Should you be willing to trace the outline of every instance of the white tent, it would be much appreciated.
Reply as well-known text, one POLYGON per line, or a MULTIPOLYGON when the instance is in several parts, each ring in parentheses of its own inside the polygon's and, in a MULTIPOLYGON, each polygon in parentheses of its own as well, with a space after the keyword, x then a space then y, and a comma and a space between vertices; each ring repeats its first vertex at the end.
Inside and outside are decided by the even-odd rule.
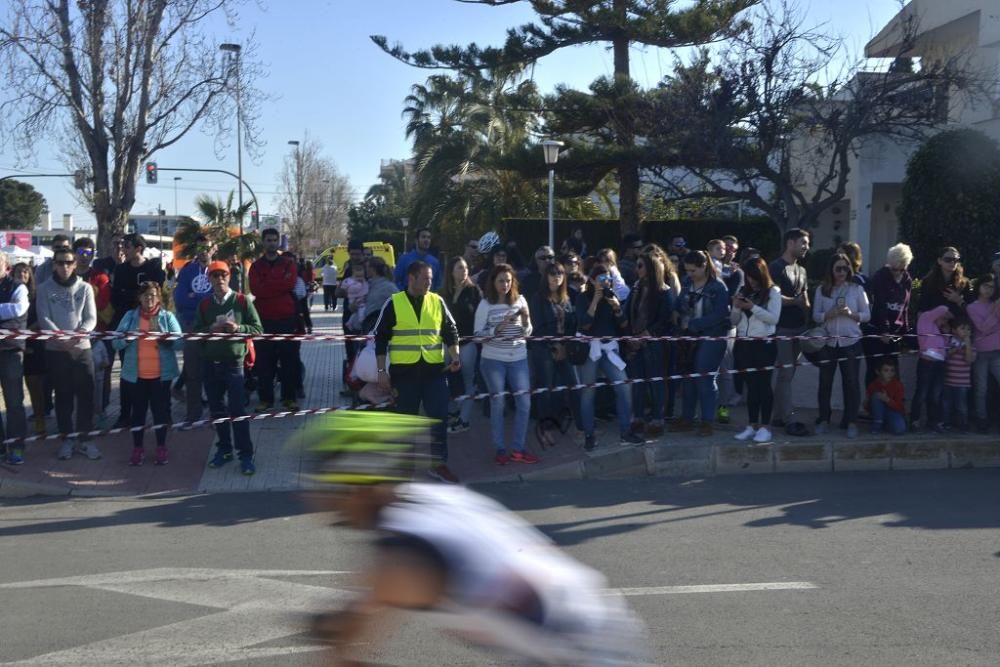
POLYGON ((14 261, 23 261, 38 260, 39 256, 29 250, 16 246, 5 246, 0 249, 0 251, 8 256, 8 258, 14 261))
POLYGON ((53 251, 49 248, 44 246, 34 245, 30 247, 30 251, 40 258, 45 259, 53 257, 53 251))

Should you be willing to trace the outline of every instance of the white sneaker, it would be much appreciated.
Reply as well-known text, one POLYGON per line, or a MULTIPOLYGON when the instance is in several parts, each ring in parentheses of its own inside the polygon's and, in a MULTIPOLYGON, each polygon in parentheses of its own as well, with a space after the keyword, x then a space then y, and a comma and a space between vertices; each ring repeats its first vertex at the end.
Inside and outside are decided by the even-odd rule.
POLYGON ((74 444, 72 440, 65 440, 60 447, 58 454, 58 460, 68 460, 72 458, 74 451, 74 444))
POLYGON ((734 436, 734 439, 738 441, 747 441, 756 436, 757 432, 753 427, 748 425, 744 430, 734 436))
POLYGON ((753 438, 754 442, 761 443, 767 443, 773 441, 773 435, 767 427, 761 427, 753 438))
POLYGON ((85 455, 90 460, 98 460, 102 458, 101 452, 93 442, 88 442, 84 443, 80 443, 77 447, 77 451, 85 455))

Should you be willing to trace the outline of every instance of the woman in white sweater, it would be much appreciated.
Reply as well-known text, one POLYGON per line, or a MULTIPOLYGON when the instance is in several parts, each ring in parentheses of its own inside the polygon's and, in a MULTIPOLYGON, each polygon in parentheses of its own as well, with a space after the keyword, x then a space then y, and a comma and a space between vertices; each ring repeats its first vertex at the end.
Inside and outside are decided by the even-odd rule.
MULTIPOLYGON (((527 302, 518 292, 518 285, 513 268, 507 264, 497 264, 490 272, 486 285, 485 296, 476 309, 474 321, 474 331, 476 336, 503 337, 483 342, 481 353, 480 370, 491 395, 503 392, 508 385, 511 391, 530 391, 530 379, 525 336, 531 335, 532 327, 527 302)), ((511 449, 505 447, 504 432, 504 396, 490 398, 491 431, 496 451, 495 463, 502 466, 510 462, 533 464, 539 459, 524 448, 530 416, 530 395, 526 393, 515 396, 515 414, 511 449)))
POLYGON ((816 434, 827 433, 831 417, 831 398, 834 376, 839 365, 844 391, 844 411, 841 427, 846 428, 849 439, 859 436, 856 422, 861 400, 861 391, 859 381, 860 359, 863 355, 861 340, 861 325, 871 319, 869 302, 864 289, 853 281, 853 265, 846 255, 838 253, 833 256, 827 273, 821 286, 816 289, 813 305, 813 315, 815 323, 823 325, 830 337, 821 354, 820 378, 818 394, 819 416, 817 420, 816 434))
MULTIPOLYGON (((771 278, 766 262, 759 256, 746 261, 742 266, 745 283, 732 300, 731 323, 735 326, 734 367, 740 371, 774 366, 777 355, 775 342, 766 338, 774 335, 781 311, 782 303, 781 291, 771 278), (749 338, 763 338, 753 341, 749 338)), ((742 375, 747 397, 748 426, 734 437, 740 441, 771 442, 772 434, 769 428, 773 404, 772 370, 753 370, 742 375)))

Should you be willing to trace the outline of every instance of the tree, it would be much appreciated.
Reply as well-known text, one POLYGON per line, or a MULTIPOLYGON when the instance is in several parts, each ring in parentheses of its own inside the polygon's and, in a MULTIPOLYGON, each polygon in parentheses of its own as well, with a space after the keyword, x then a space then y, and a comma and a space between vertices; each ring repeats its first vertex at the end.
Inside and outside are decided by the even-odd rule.
POLYGON ((225 257, 236 257, 241 260, 254 260, 261 254, 260 236, 251 232, 242 232, 244 219, 256 203, 252 200, 244 203, 242 207, 234 207, 235 192, 230 192, 226 200, 202 196, 197 199, 196 206, 203 221, 187 218, 182 220, 175 235, 175 240, 181 247, 180 258, 193 259, 199 251, 198 237, 204 235, 218 247, 218 254, 225 257))
POLYGON ((913 249, 916 259, 913 270, 921 276, 930 266, 942 246, 952 245, 961 248, 964 266, 983 273, 988 272, 993 253, 1000 245, 1000 151, 998 143, 977 130, 959 129, 940 133, 925 142, 909 161, 900 210, 900 235, 913 249))
POLYGON ((801 15, 784 3, 759 13, 758 19, 715 57, 703 49, 687 64, 678 63, 653 96, 647 117, 639 124, 651 148, 669 158, 645 174, 648 184, 667 202, 702 199, 741 200, 766 213, 782 227, 814 227, 822 213, 845 199, 853 159, 867 140, 920 141, 946 121, 948 96, 959 92, 977 96, 982 84, 963 53, 943 54, 939 59, 924 59, 917 70, 904 54, 912 50, 920 31, 916 21, 906 21, 896 61, 885 71, 871 71, 860 65, 836 74, 835 66, 843 41, 804 27, 801 15))
POLYGON ((33 229, 38 225, 40 216, 46 211, 47 205, 43 196, 35 190, 32 185, 11 179, 0 181, 0 229, 14 229, 29 230, 33 229))
POLYGON ((287 230, 291 247, 301 254, 317 252, 347 238, 348 212, 352 201, 350 181, 338 171, 332 161, 322 155, 322 144, 308 135, 297 145, 293 154, 286 158, 280 177, 281 189, 280 214, 288 219, 287 230))
MULTIPOLYGON (((655 156, 638 141, 635 120, 644 98, 630 75, 630 48, 637 45, 671 49, 708 43, 729 37, 743 27, 736 16, 760 0, 704 0, 678 10, 678 0, 576 0, 568 3, 551 0, 457 0, 463 2, 493 6, 527 2, 537 14, 538 22, 509 29, 504 47, 439 46, 409 54, 401 45, 389 46, 385 36, 371 36, 375 43, 392 56, 415 67, 454 70, 467 73, 530 65, 559 49, 590 44, 610 45, 614 55, 614 78, 597 80, 589 94, 560 87, 546 102, 546 131, 568 142, 571 154, 560 165, 561 177, 585 182, 592 188, 613 170, 618 177, 620 194, 620 217, 623 231, 637 231, 639 222, 639 173, 655 156)), ((512 154, 510 162, 528 174, 544 174, 544 165, 539 166, 540 148, 530 152, 521 150, 519 161, 512 154)), ((570 194, 585 195, 588 191, 578 188, 570 194)))
POLYGON ((260 73, 252 43, 240 53, 239 68, 225 67, 217 45, 202 28, 221 19, 236 23, 239 0, 96 0, 92 2, 9 0, 6 19, 0 21, 0 64, 5 70, 8 94, 0 104, 0 133, 15 138, 20 149, 29 150, 38 141, 62 133, 66 146, 80 146, 93 185, 89 196, 98 224, 98 245, 102 252, 109 250, 110 233, 122 231, 135 200, 136 178, 144 160, 175 143, 200 124, 224 136, 235 116, 227 92, 237 71, 240 79, 233 84, 242 97, 244 142, 252 150, 256 147, 256 111, 266 96, 251 86, 260 73))

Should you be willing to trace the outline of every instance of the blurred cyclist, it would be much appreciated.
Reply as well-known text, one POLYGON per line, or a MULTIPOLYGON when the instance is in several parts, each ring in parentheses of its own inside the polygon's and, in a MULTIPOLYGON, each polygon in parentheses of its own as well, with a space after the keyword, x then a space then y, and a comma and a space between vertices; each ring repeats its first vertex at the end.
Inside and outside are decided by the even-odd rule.
POLYGON ((430 439, 431 420, 417 416, 346 411, 327 416, 306 432, 307 446, 319 456, 319 480, 327 484, 329 492, 315 495, 326 509, 334 510, 353 527, 377 532, 374 558, 365 578, 371 588, 345 609, 316 618, 312 632, 338 649, 334 664, 355 665, 347 654, 353 644, 376 641, 370 632, 383 612, 393 609, 419 610, 432 615, 441 627, 480 646, 491 647, 542 665, 597 666, 650 664, 643 626, 618 595, 606 590, 604 576, 570 558, 528 523, 491 499, 459 486, 408 482, 416 469, 431 462, 414 453, 414 445, 430 439))

